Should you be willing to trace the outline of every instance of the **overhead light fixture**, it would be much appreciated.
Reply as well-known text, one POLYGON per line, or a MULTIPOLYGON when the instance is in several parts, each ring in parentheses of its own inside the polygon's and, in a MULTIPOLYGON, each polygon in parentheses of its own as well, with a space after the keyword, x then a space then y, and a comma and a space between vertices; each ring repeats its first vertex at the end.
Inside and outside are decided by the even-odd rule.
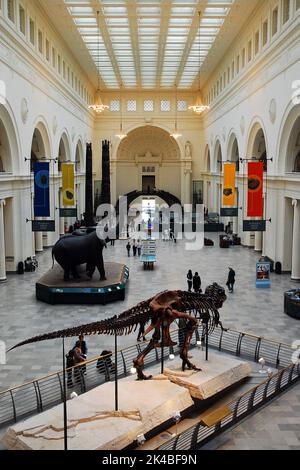
MULTIPOLYGON (((121 140, 122 140, 127 137, 127 134, 123 132, 123 108, 122 97, 122 93, 120 93, 120 130, 119 134, 116 134, 116 138, 117 137, 121 140)), ((120 90, 122 91, 122 84, 121 82, 120 90)))
POLYGON ((201 67, 201 35, 200 31, 201 25, 201 11, 198 12, 199 18, 199 28, 198 32, 199 36, 198 38, 199 48, 199 66, 198 87, 198 91, 196 101, 196 103, 188 108, 193 111, 197 114, 201 114, 206 110, 210 109, 209 106, 203 105, 201 91, 201 75, 200 71, 201 67))
POLYGON ((99 31, 98 52, 98 87, 95 96, 94 104, 88 106, 88 110, 89 109, 95 110, 94 111, 99 114, 110 107, 108 105, 104 105, 101 99, 100 84, 100 72, 99 68, 100 60, 100 34, 99 11, 97 11, 97 23, 99 31))
POLYGON ((169 135, 175 139, 177 139, 183 135, 178 132, 177 119, 177 86, 175 83, 175 129, 173 133, 169 135))

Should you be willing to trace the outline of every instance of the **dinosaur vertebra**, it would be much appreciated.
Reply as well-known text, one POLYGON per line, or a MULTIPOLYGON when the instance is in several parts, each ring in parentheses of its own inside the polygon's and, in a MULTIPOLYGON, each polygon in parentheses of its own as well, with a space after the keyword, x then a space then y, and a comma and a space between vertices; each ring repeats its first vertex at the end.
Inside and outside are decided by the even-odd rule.
POLYGON ((51 339, 77 336, 81 334, 88 335, 99 334, 126 335, 136 330, 140 323, 150 323, 144 334, 145 336, 154 329, 154 333, 148 345, 133 362, 137 370, 138 380, 148 379, 142 372, 145 356, 154 348, 163 346, 167 347, 175 345, 170 336, 170 325, 177 319, 186 319, 186 331, 180 354, 182 361, 182 371, 186 366, 190 369, 201 370, 196 368, 188 359, 188 350, 192 336, 197 327, 198 321, 202 322, 210 335, 217 326, 223 327, 220 321, 218 309, 221 308, 226 299, 225 290, 216 283, 206 288, 205 294, 199 294, 182 291, 165 291, 148 300, 142 302, 117 316, 107 319, 45 334, 28 339, 14 346, 11 350, 27 344, 51 339), (162 333, 162 342, 160 343, 162 333))

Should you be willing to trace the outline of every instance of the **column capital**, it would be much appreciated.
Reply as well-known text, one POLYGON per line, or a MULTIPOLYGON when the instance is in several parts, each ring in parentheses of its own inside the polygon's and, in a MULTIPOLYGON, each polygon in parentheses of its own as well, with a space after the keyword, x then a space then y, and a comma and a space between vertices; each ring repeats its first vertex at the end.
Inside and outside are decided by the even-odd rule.
POLYGON ((6 200, 4 199, 0 199, 0 207, 2 207, 6 205, 6 200))
POLYGON ((294 207, 297 207, 298 203, 298 200, 297 199, 293 199, 292 204, 294 207))

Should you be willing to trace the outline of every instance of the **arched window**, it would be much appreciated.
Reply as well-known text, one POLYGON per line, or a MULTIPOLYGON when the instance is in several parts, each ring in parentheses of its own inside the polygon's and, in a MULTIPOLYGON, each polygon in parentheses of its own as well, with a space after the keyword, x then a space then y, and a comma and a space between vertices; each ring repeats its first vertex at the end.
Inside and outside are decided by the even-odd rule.
POLYGON ((294 168, 294 170, 292 171, 299 173, 300 173, 300 151, 299 151, 295 159, 294 168))

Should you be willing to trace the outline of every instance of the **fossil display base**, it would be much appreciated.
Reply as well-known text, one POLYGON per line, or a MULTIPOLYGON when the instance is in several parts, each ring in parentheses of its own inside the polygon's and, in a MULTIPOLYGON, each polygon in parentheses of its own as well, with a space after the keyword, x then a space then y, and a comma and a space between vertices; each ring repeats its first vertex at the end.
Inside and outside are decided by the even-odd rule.
MULTIPOLYGON (((128 379, 123 379, 118 381, 119 387, 119 412, 113 411, 115 402, 114 393, 114 382, 108 382, 67 402, 68 418, 68 449, 93 450, 121 450, 134 442, 139 434, 144 434, 167 421, 171 418, 175 411, 183 411, 192 406, 193 402, 187 389, 176 385, 167 380, 159 381, 135 381, 128 379)), ((62 450, 64 446, 63 417, 63 406, 62 404, 19 423, 9 428, 3 439, 5 447, 12 450, 62 450)))

